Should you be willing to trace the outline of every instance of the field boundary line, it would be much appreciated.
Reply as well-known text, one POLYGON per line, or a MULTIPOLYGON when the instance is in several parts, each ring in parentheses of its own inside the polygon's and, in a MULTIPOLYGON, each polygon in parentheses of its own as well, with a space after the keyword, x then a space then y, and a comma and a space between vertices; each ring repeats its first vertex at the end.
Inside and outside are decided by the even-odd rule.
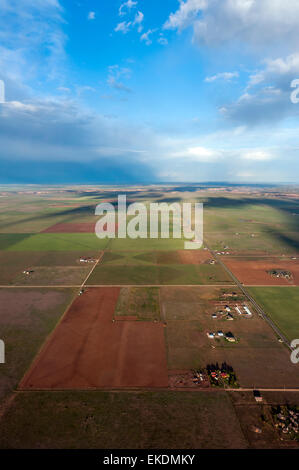
POLYGON ((101 255, 90 271, 85 279, 81 285, 80 288, 82 290, 86 283, 89 278, 95 269, 100 263, 102 260, 104 256, 104 251, 102 251, 101 255))
POLYGON ((205 388, 187 387, 135 387, 113 388, 113 387, 90 388, 80 388, 74 389, 70 388, 64 389, 51 389, 45 388, 37 389, 17 389, 13 392, 14 394, 35 393, 40 393, 44 392, 51 393, 63 393, 68 392, 72 393, 93 392, 130 393, 142 393, 146 392, 151 393, 154 391, 165 392, 193 392, 198 393, 202 392, 209 393, 219 393, 242 392, 252 392, 257 390, 261 392, 286 392, 299 393, 299 388, 262 388, 258 387, 252 388, 217 388, 209 387, 205 388))
POLYGON ((282 333, 280 329, 276 324, 267 314, 264 310, 259 304, 251 295, 246 289, 245 287, 232 272, 225 264, 222 260, 221 256, 217 255, 214 250, 210 249, 207 243, 205 242, 206 246, 214 257, 221 265, 230 276, 234 282, 236 286, 240 289, 249 301, 250 301, 257 311, 279 337, 291 352, 292 350, 289 340, 287 338, 284 333, 282 333))
MULTIPOLYGON (((56 330, 62 322, 65 317, 67 314, 74 301, 75 297, 72 297, 72 298, 65 311, 57 323, 52 331, 48 335, 35 356, 32 361, 27 370, 21 379, 18 384, 17 389, 18 390, 21 385, 25 380, 29 374, 34 368, 37 364, 41 354, 50 342, 50 340, 55 333, 56 330)), ((103 258, 104 252, 102 252, 101 255, 90 271, 88 275, 83 282, 80 287, 81 291, 82 290, 87 280, 92 273, 95 268, 103 258)))
POLYGON ((46 347, 49 343, 56 330, 62 322, 66 316, 74 301, 77 295, 75 292, 71 299, 64 312, 54 327, 52 331, 48 334, 43 342, 32 360, 29 365, 26 371, 19 381, 17 387, 16 386, 16 391, 18 391, 21 385, 36 365, 39 359, 41 354, 46 347))
POLYGON ((1 403, 0 410, 0 423, 2 419, 11 406, 15 399, 17 395, 16 391, 14 390, 12 390, 10 395, 4 399, 5 400, 1 403))

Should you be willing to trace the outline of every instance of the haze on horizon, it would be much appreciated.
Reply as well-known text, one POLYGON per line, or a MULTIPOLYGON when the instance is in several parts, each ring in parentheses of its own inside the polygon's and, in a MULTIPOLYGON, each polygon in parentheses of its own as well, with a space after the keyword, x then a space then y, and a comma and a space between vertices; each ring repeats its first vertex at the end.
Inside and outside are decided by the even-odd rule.
POLYGON ((291 82, 299 77, 299 1, 294 0, 141 0, 0 0, 0 78, 5 86, 5 99, 0 99, 0 183, 100 183, 115 184, 138 183, 222 181, 254 183, 274 182, 299 183, 299 164, 298 127, 299 105, 291 102, 291 82))

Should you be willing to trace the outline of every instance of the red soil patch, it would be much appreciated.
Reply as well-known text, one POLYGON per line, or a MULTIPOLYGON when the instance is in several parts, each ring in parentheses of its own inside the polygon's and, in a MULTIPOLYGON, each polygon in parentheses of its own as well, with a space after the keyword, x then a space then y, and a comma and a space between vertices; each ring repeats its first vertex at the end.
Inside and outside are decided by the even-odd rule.
POLYGON ((181 264, 195 265, 202 264, 208 261, 213 259, 213 257, 209 251, 207 250, 181 250, 179 251, 178 251, 180 259, 181 264))
POLYGON ((20 384, 20 389, 84 389, 150 387, 168 387, 168 381, 166 355, 163 326, 157 323, 141 322, 112 322, 113 316, 120 290, 119 288, 90 288, 84 294, 76 299, 36 359, 33 365, 20 384))
POLYGON ((60 224, 56 224, 42 231, 41 233, 94 233, 95 231, 95 223, 62 223, 60 224))
POLYGON ((223 260, 227 266, 232 272, 243 284, 252 285, 299 285, 299 260, 279 260, 274 258, 254 259, 254 260, 235 258, 225 258, 223 260), (273 270, 280 270, 291 271, 293 278, 289 280, 272 276, 267 272, 273 270))

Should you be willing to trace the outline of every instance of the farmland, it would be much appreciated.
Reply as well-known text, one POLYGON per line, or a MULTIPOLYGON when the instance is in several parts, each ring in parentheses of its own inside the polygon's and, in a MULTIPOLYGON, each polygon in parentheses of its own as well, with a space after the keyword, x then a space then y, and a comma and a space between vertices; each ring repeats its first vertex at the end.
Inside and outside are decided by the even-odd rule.
POLYGON ((283 446, 273 429, 265 425, 262 437, 258 438, 251 431, 253 424, 260 421, 261 408, 253 400, 252 393, 241 389, 270 389, 284 402, 285 396, 281 389, 299 389, 298 366, 290 361, 290 351, 247 296, 247 291, 289 341, 299 337, 298 317, 298 198, 275 188, 213 188, 202 186, 186 187, 177 185, 146 188, 73 187, 69 188, 3 189, 0 201, 0 338, 5 341, 6 363, 1 365, 0 400, 1 447, 45 447, 182 448, 187 447, 214 448, 283 446), (129 202, 204 202, 204 244, 200 249, 184 250, 184 239, 162 239, 160 230, 157 238, 131 238, 99 239, 93 231, 96 223, 95 208, 102 201, 116 203, 118 194, 125 194, 129 202), (239 388, 233 393, 215 386, 208 381, 204 384, 179 381, 195 370, 207 371, 207 367, 222 364, 230 366, 236 375, 239 388), (30 418, 33 424, 24 432, 30 418), (250 416, 248 402, 253 411, 250 416))
POLYGON ((282 331, 286 334, 290 341, 296 338, 299 338, 299 319, 298 314, 299 292, 299 288, 285 287, 253 287, 249 289, 254 296, 265 309, 265 310, 280 327, 282 331))
MULTIPOLYGON (((198 262, 198 255, 186 252, 181 263, 182 255, 180 251, 167 253, 159 252, 119 252, 105 253, 102 261, 96 268, 88 281, 88 285, 97 285, 106 284, 110 285, 133 284, 204 284, 230 284, 231 280, 222 267, 216 264, 211 265, 206 262, 198 262), (194 255, 196 258, 192 259, 194 255)), ((203 260, 207 261, 206 255, 204 255, 203 260)))

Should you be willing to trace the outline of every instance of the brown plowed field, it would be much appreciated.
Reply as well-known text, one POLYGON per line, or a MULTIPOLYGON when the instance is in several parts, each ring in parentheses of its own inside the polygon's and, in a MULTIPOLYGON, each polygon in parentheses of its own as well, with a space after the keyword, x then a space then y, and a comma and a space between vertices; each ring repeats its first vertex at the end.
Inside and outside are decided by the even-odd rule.
POLYGON ((41 232, 42 233, 94 233, 95 229, 95 223, 59 223, 49 227, 41 232))
POLYGON ((90 288, 81 296, 76 299, 36 359, 33 365, 20 384, 20 389, 77 389, 120 388, 149 387, 168 387, 168 379, 163 325, 157 323, 124 321, 118 322, 113 322, 113 316, 120 289, 116 288, 90 288))
POLYGON ((289 259, 285 260, 280 260, 276 258, 259 258, 255 259, 231 258, 225 258, 223 261, 232 272, 243 284, 250 285, 276 285, 280 286, 287 285, 299 285, 299 259, 293 260, 289 259), (267 272, 273 270, 280 270, 291 271, 293 278, 289 280, 272 276, 267 272))
POLYGON ((213 259, 213 257, 209 250, 179 250, 180 263, 183 264, 194 265, 201 264, 213 259))

